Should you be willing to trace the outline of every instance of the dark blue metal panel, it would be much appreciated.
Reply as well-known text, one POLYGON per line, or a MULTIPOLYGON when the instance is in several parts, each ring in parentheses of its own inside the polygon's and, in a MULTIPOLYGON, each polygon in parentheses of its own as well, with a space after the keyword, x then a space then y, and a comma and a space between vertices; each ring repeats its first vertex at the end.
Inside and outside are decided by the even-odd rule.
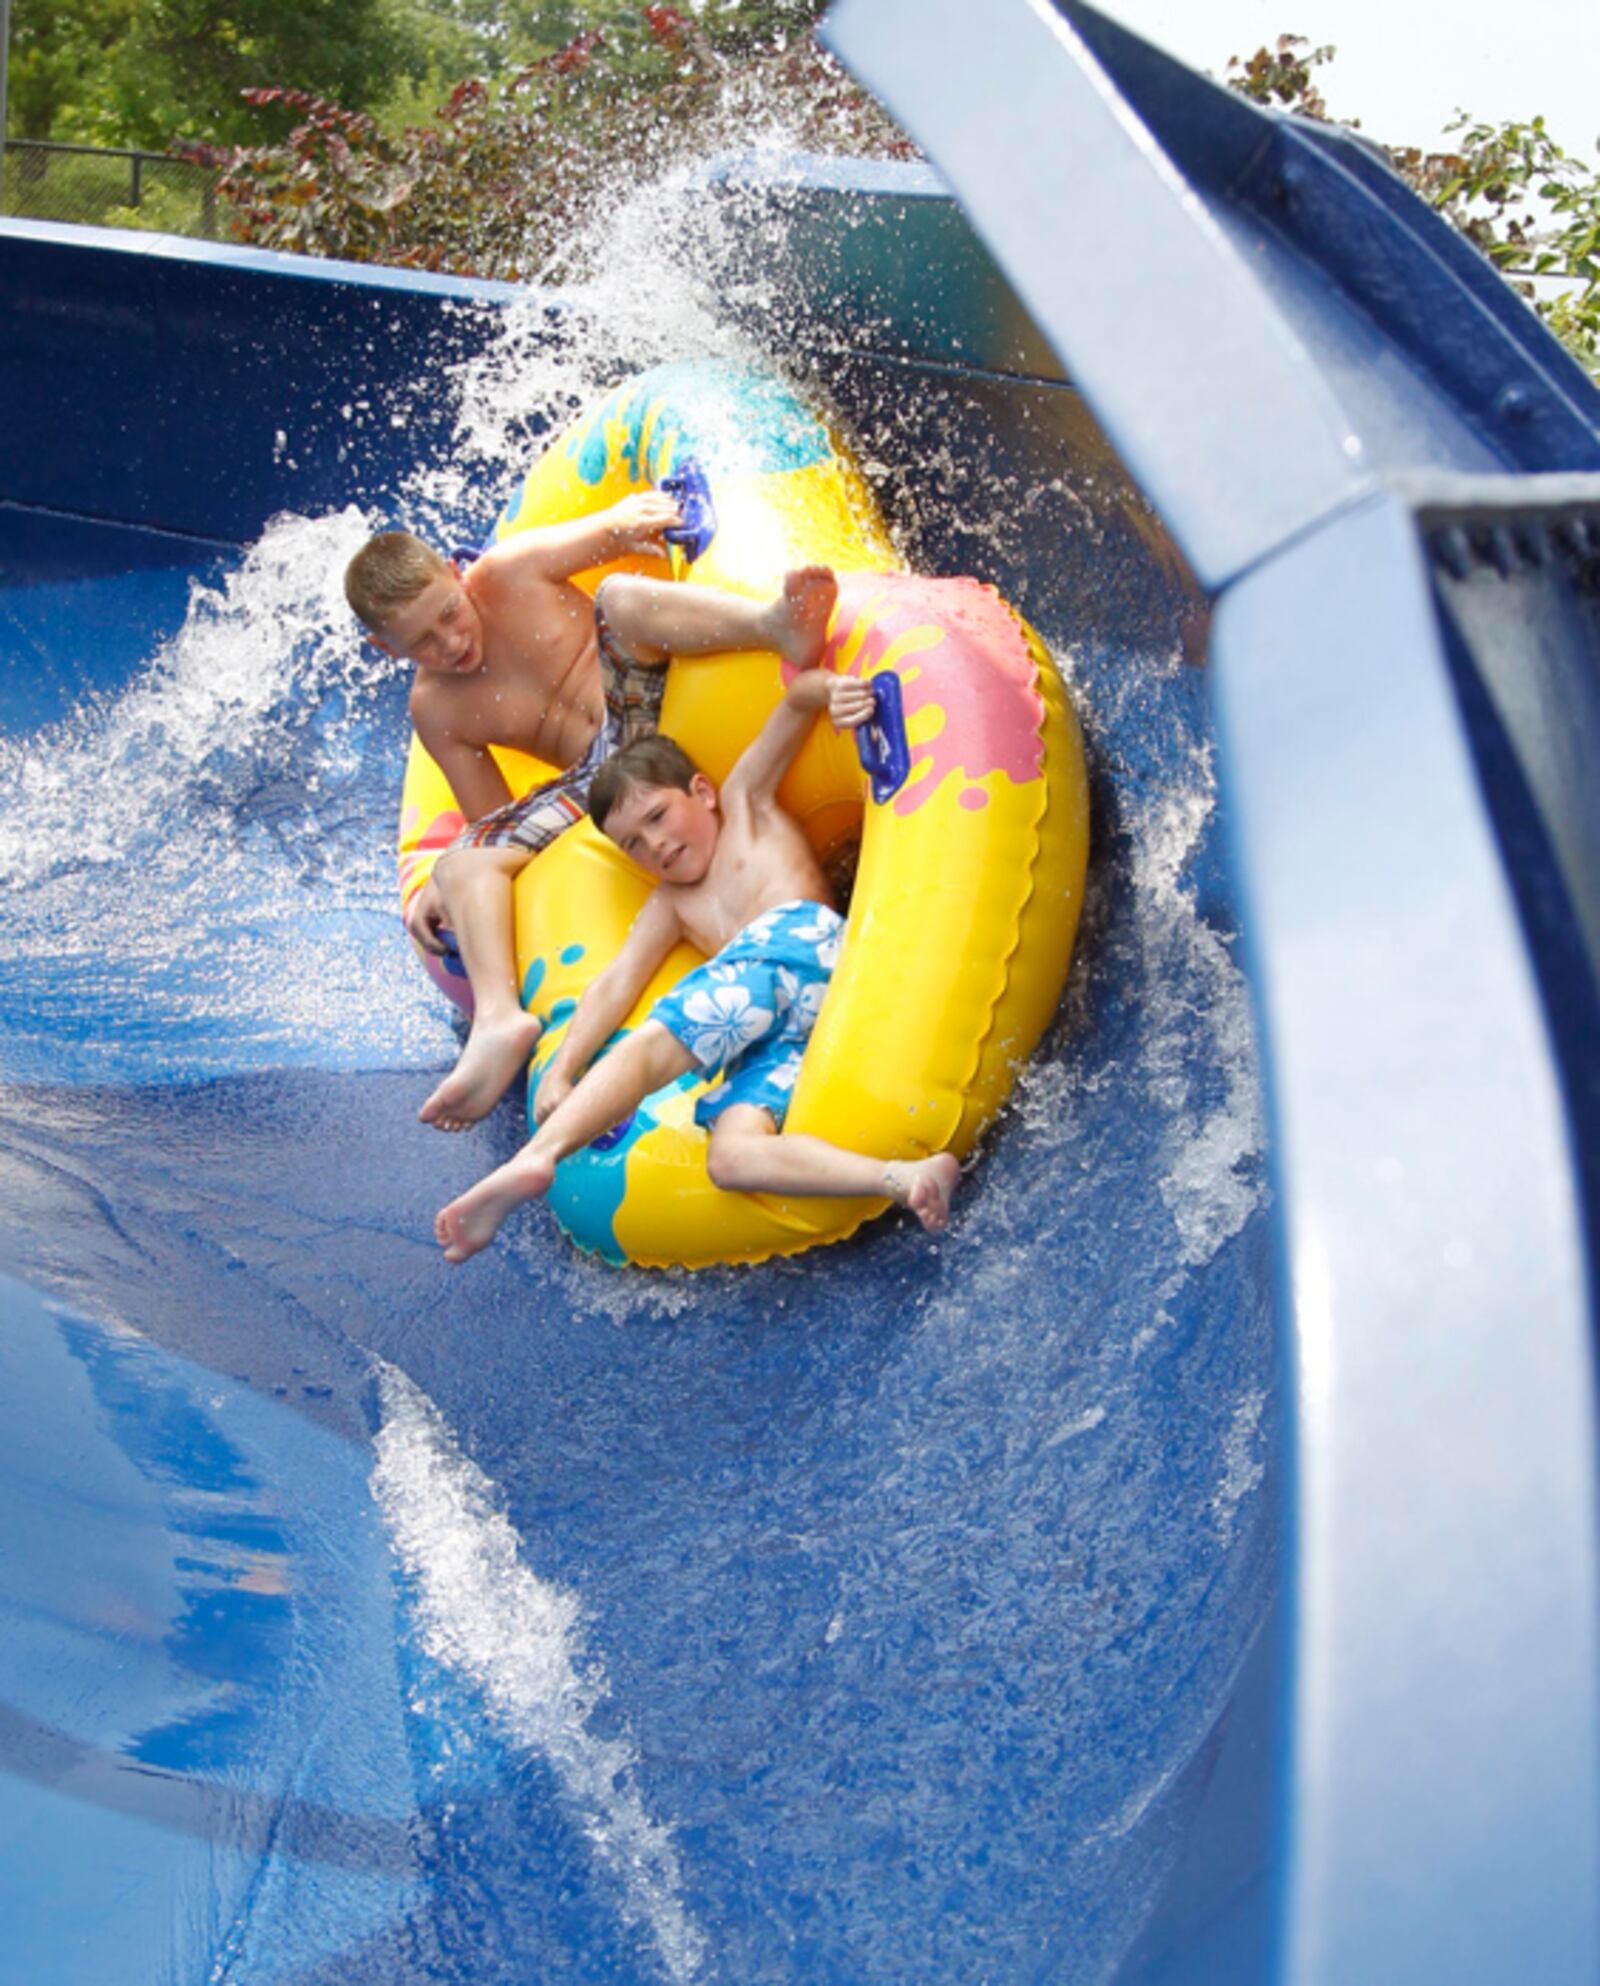
POLYGON ((435 388, 441 369, 482 348, 511 292, 506 286, 429 279, 413 284, 395 273, 153 237, 7 222, 0 225, 9 277, 0 308, 0 489, 10 500, 183 535, 246 543, 285 507, 307 512, 384 499, 399 466, 445 451, 453 433, 445 399, 435 388))
POLYGON ((1117 90, 1243 255, 1255 279, 1349 412, 1371 460, 1384 469, 1424 465, 1470 467, 1481 461, 1525 471, 1600 467, 1596 436, 1600 397, 1576 361, 1545 333, 1530 309, 1458 232, 1415 197, 1361 138, 1341 129, 1289 118, 1205 81, 1077 0, 1062 6, 1117 90))

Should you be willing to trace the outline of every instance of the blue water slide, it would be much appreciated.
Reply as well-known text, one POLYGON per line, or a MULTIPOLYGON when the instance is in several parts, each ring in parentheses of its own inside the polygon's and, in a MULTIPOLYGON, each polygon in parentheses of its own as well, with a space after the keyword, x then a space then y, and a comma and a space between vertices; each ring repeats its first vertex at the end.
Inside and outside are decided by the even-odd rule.
POLYGON ((1523 305, 1354 138, 1254 109, 1078 5, 940 0, 840 0, 829 36, 923 146, 929 167, 742 158, 643 190, 615 235, 624 268, 542 293, 91 230, 0 223, 0 844, 10 940, 0 952, 0 1912, 8 1965, 32 1986, 188 1981, 1117 1981, 1117 1986, 1590 1981, 1600 1961, 1593 1362, 1600 558, 1600 400, 1523 305), (903 1220, 796 1262, 684 1279, 583 1261, 534 1213, 459 1274, 437 1260, 431 1212, 519 1140, 516 1104, 459 1140, 425 1133, 414 1112, 456 1040, 397 932, 390 865, 405 687, 355 640, 337 590, 344 558, 376 522, 481 537, 542 431, 611 380, 665 356, 781 364, 842 419, 908 554, 995 581, 1052 645, 1085 722, 1096 836, 1084 929, 1064 1007, 934 1244, 903 1220))

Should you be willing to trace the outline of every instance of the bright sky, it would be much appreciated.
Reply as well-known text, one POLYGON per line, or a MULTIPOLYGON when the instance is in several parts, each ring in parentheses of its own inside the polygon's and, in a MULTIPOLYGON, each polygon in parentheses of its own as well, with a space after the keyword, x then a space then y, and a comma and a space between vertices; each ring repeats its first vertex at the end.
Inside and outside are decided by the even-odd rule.
POLYGON ((1092 0, 1101 10, 1192 66, 1222 79, 1229 56, 1247 57, 1285 32, 1303 35, 1314 45, 1334 44, 1338 55, 1319 72, 1330 115, 1358 121, 1372 137, 1392 143, 1435 147, 1457 106, 1486 121, 1525 120, 1542 113, 1551 136, 1567 151, 1593 164, 1600 135, 1600 0, 1455 0, 1448 6, 1421 0, 1092 0))

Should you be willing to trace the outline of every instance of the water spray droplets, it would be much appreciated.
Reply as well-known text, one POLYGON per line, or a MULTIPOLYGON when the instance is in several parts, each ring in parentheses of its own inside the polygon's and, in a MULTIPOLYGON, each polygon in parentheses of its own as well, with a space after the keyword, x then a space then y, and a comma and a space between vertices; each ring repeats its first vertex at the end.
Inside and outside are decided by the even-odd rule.
POLYGON ((360 643, 342 596, 342 569, 369 526, 355 508, 321 519, 279 517, 221 584, 194 587, 185 625, 122 690, 88 699, 68 718, 31 737, 0 740, 0 864, 13 906, 5 971, 28 990, 18 1007, 31 1018, 7 1039, 0 1067, 9 1077, 171 1079, 274 1062, 407 1060, 448 1039, 414 979, 403 945, 374 946, 361 920, 379 917, 393 929, 392 779, 374 778, 370 741, 376 698, 394 665, 360 643), (65 1056, 54 1045, 63 1031, 73 1044, 65 1056))
POLYGON ((478 1692, 494 1728, 519 1751, 545 1761, 554 1773, 565 1806, 619 1891, 622 1915, 649 1933, 668 1977, 682 1983, 700 1976, 707 1944, 683 1902, 681 1865, 669 1831, 647 1809, 638 1754, 627 1734, 602 1734, 601 1725, 616 1722, 603 1667, 584 1644, 584 1623, 576 1594, 539 1577, 531 1568, 494 1485, 460 1449, 431 1401, 397 1369, 379 1364, 378 1381, 383 1419, 374 1444, 373 1490, 409 1585, 415 1629, 426 1654, 478 1692))

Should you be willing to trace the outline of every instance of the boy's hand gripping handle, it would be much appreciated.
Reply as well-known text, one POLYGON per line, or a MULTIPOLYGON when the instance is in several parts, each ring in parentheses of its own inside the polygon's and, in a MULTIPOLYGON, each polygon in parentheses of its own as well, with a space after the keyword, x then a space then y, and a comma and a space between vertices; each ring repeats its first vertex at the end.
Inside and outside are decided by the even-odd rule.
POLYGON ((902 687, 897 673, 884 669, 869 679, 875 698, 875 716, 855 730, 859 757, 869 777, 873 802, 882 806, 903 786, 910 769, 909 745, 905 727, 902 687))
POLYGON ((677 504, 682 521, 679 525, 668 528, 664 534, 666 542, 682 550, 686 563, 692 564, 705 552, 718 528, 708 480, 696 458, 683 458, 676 468, 660 479, 658 487, 677 504))

